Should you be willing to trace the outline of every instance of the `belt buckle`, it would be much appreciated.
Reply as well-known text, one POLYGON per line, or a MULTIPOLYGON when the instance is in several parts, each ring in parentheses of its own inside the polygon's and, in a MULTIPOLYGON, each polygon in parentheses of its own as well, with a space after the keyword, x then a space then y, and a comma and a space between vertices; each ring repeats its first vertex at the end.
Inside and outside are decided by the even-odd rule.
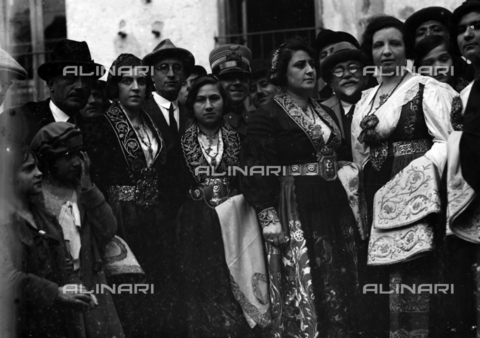
POLYGON ((337 163, 335 154, 331 154, 333 155, 322 155, 319 160, 319 166, 320 176, 327 181, 333 181, 337 179, 337 163))
POLYGON ((223 179, 219 178, 213 178, 211 179, 207 179, 207 185, 203 189, 203 197, 206 203, 209 207, 214 208, 222 203, 229 198, 230 194, 229 188, 227 183, 223 179))

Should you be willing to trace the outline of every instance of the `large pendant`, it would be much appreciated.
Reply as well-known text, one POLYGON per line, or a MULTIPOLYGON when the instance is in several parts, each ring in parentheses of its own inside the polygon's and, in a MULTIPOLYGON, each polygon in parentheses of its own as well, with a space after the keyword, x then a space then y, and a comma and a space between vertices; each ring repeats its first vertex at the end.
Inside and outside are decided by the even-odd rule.
POLYGON ((314 139, 318 139, 318 138, 322 137, 323 133, 322 128, 320 125, 314 125, 312 128, 312 135, 314 139))
POLYGON ((326 181, 332 181, 336 180, 337 176, 337 162, 335 154, 331 154, 333 155, 322 155, 319 160, 319 164, 320 174, 326 181))

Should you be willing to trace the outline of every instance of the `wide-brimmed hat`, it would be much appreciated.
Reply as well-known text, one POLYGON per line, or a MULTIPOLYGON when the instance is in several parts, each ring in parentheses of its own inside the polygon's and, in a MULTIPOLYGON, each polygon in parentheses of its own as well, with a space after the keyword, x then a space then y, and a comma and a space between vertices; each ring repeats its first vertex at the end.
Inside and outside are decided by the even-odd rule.
POLYGON ((181 59, 185 70, 185 74, 187 77, 190 75, 193 68, 195 64, 195 59, 192 53, 185 49, 177 47, 168 39, 165 39, 158 44, 151 53, 147 54, 143 59, 143 62, 147 65, 151 66, 163 59, 170 57, 177 57, 181 59))
POLYGON ((358 49, 360 46, 356 38, 350 34, 346 32, 340 31, 333 31, 328 29, 324 29, 319 32, 313 45, 314 50, 318 53, 327 46, 341 42, 345 41, 350 43, 358 49))
POLYGON ((351 43, 344 41, 338 43, 333 46, 333 52, 322 62, 321 69, 321 74, 324 81, 329 82, 333 76, 331 71, 338 63, 353 60, 360 62, 364 67, 367 63, 367 59, 363 52, 351 43))
POLYGON ((452 14, 449 10, 443 7, 438 7, 434 6, 430 7, 424 8, 414 13, 405 21, 404 26, 406 31, 409 35, 411 39, 415 40, 415 33, 418 27, 423 23, 429 21, 437 21, 444 25, 448 30, 452 14))
POLYGON ((21 79, 23 79, 27 77, 27 73, 25 69, 14 59, 7 52, 0 48, 0 71, 4 71, 9 73, 14 77, 21 79))
POLYGON ((51 61, 44 63, 37 70, 39 77, 46 81, 51 76, 56 75, 67 66, 79 66, 78 70, 73 68, 71 74, 94 77, 98 79, 103 76, 105 72, 105 68, 103 65, 95 63, 91 56, 87 43, 83 41, 82 42, 65 39, 58 42, 53 49, 51 61))
POLYGON ((251 68, 252 54, 249 48, 242 45, 230 44, 223 45, 216 48, 211 51, 209 57, 210 66, 214 75, 220 75, 232 72, 239 72, 247 74, 251 74, 251 68))

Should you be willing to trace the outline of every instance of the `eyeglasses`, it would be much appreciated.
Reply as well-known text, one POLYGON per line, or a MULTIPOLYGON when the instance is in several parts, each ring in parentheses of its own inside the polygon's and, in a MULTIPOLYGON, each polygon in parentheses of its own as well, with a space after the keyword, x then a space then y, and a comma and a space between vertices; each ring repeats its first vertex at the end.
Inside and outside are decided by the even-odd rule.
POLYGON ((355 64, 351 64, 347 66, 347 69, 342 68, 344 67, 339 67, 332 71, 332 74, 338 78, 340 78, 344 76, 347 70, 352 74, 357 73, 360 68, 360 66, 355 64))
POLYGON ((471 31, 478 32, 480 31, 480 21, 476 21, 466 25, 459 25, 457 31, 458 35, 465 33, 467 30, 467 28, 471 30, 471 31))
POLYGON ((168 73, 170 69, 176 74, 181 74, 179 73, 183 72, 184 68, 182 65, 178 64, 168 64, 164 63, 155 68, 166 75, 168 73))

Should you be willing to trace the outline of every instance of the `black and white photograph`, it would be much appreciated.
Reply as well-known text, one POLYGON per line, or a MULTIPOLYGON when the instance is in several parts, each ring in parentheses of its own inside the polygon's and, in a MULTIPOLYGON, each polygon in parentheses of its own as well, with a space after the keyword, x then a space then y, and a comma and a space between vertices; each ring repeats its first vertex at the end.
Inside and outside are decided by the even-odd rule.
POLYGON ((0 338, 480 338, 480 0, 0 0, 0 338))

